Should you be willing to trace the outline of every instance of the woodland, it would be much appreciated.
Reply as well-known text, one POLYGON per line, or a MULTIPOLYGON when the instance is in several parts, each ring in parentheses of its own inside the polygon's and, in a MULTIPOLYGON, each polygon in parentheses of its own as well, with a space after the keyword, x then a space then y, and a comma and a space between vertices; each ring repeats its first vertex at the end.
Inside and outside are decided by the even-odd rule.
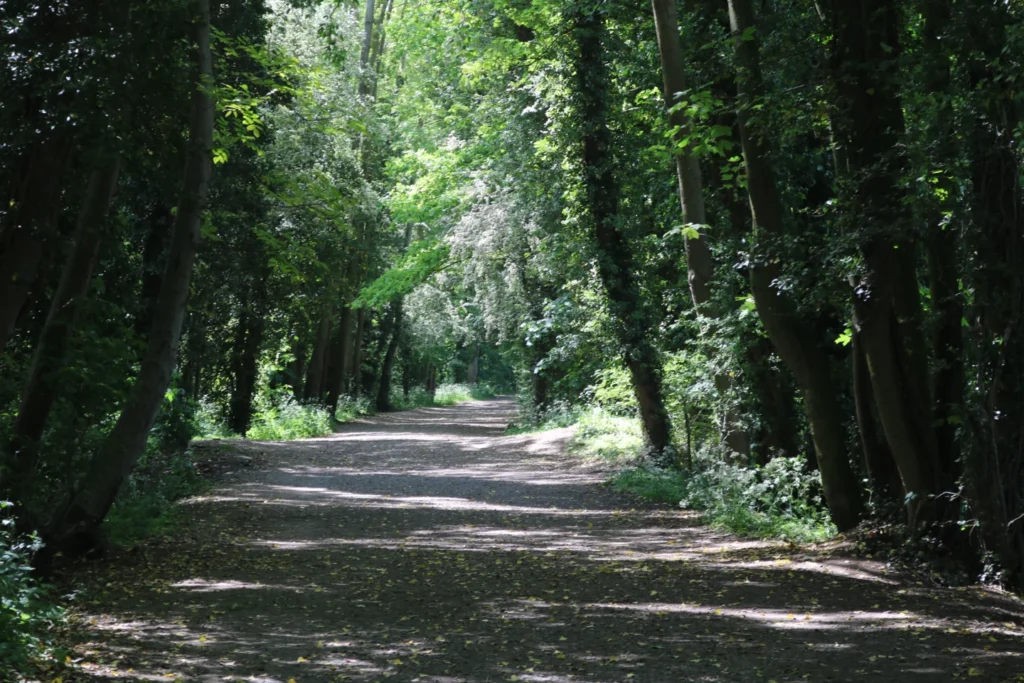
POLYGON ((165 0, 138 2, 0 0, 0 502, 0 631, 14 633, 0 657, 28 657, 36 620, 48 620, 34 576, 67 559, 98 553, 120 533, 132 533, 197 484, 188 444, 195 438, 288 439, 323 434, 352 417, 499 393, 517 395, 519 431, 574 424, 597 457, 629 459, 619 484, 672 503, 717 510, 729 528, 771 536, 808 519, 820 535, 884 528, 897 552, 938 559, 968 579, 1024 590, 1024 6, 1019 0, 409 0, 165 0), (738 508, 770 521, 752 530, 736 519, 738 508))

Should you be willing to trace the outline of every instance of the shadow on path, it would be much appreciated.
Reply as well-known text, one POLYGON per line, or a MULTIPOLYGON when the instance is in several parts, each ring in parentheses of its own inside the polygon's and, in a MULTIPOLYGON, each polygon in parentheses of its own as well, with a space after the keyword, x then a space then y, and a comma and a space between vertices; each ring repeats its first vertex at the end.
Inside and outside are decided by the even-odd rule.
POLYGON ((182 503, 185 522, 177 535, 89 568, 78 667, 82 680, 247 681, 274 683, 354 680, 435 682, 550 681, 1016 681, 1024 671, 1024 609, 1014 599, 981 590, 944 590, 906 583, 874 563, 739 539, 701 527, 692 513, 638 503, 599 486, 602 478, 563 456, 568 430, 504 437, 515 406, 505 399, 378 416, 345 426, 333 436, 290 443, 249 442, 266 463, 258 469, 227 474, 211 494, 182 503))

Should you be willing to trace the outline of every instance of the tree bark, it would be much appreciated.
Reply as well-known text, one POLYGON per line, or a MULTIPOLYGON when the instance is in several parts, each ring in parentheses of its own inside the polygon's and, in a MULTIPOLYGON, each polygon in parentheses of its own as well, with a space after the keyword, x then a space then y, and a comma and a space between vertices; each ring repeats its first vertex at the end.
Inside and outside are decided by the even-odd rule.
POLYGON ((305 386, 305 400, 310 401, 319 401, 322 396, 322 389, 324 382, 326 359, 330 342, 330 330, 333 305, 328 301, 322 306, 311 358, 309 365, 305 386))
POLYGON ((935 512, 934 495, 938 493, 935 460, 936 447, 930 416, 923 343, 919 328, 922 317, 918 300, 913 238, 902 184, 905 162, 899 143, 904 130, 902 105, 893 67, 901 57, 900 11, 893 0, 834 0, 831 8, 834 27, 830 72, 836 95, 833 123, 836 137, 844 152, 850 175, 841 186, 840 201, 852 208, 850 216, 860 237, 865 273, 855 287, 854 312, 885 437, 899 469, 907 499, 908 522, 912 529, 935 512))
MULTIPOLYGON (((715 265, 705 228, 707 217, 703 194, 703 180, 698 158, 676 149, 674 154, 683 225, 696 228, 700 236, 695 238, 684 234, 688 283, 695 308, 699 316, 719 317, 711 303, 711 282, 714 276, 715 265)), ((678 95, 687 90, 684 61, 680 43, 675 0, 652 0, 652 5, 663 80, 663 94, 670 124, 674 130, 673 142, 677 143, 689 136, 691 129, 689 118, 682 111, 672 111, 678 95)), ((716 388, 725 406, 721 428, 723 444, 731 451, 746 459, 750 453, 750 435, 742 428, 740 417, 728 401, 732 392, 732 378, 720 372, 714 379, 716 388)), ((708 344, 706 352, 713 356, 715 350, 708 344)))
POLYGON ((779 272, 776 260, 764 254, 766 238, 777 239, 783 234, 782 204, 761 134, 750 129, 747 112, 761 93, 759 42, 757 38, 753 9, 749 0, 728 0, 730 23, 740 75, 737 80, 740 98, 738 118, 756 243, 750 269, 751 288, 760 318, 779 354, 793 372, 801 391, 821 474, 825 498, 834 522, 841 531, 853 528, 861 520, 862 508, 859 483, 853 473, 847 454, 842 415, 837 401, 828 357, 818 345, 812 327, 802 320, 794 302, 776 287, 779 272))
POLYGON ((888 505, 902 506, 903 498, 902 486, 896 464, 887 443, 876 427, 876 421, 870 376, 859 332, 855 331, 852 336, 852 364, 855 411, 865 468, 874 492, 877 496, 876 507, 888 505))
POLYGON ((116 186, 120 164, 116 155, 103 162, 92 172, 85 197, 77 219, 73 248, 64 269, 36 347, 18 413, 12 429, 11 443, 5 457, 11 459, 11 478, 0 486, 0 498, 11 491, 30 492, 39 454, 39 443, 58 393, 59 375, 65 364, 71 336, 83 303, 88 293, 92 273, 97 259, 109 209, 116 186))
POLYGON ((393 409, 390 400, 391 377, 394 361, 402 332, 403 302, 400 297, 395 303, 393 308, 390 339, 381 364, 380 378, 376 403, 376 409, 380 412, 388 412, 393 409))
POLYGON ((98 528, 112 505, 123 481, 133 468, 145 448, 147 439, 171 379, 187 301, 193 265, 201 233, 201 222, 210 180, 214 111, 209 89, 213 81, 210 41, 210 0, 193 0, 190 4, 197 78, 191 98, 189 142, 181 193, 157 310, 141 364, 140 374, 112 431, 93 458, 76 494, 47 530, 51 548, 74 554, 94 545, 98 528))
POLYGON ((171 209, 158 199, 150 214, 148 230, 143 247, 139 314, 135 321, 134 328, 138 337, 142 340, 150 330, 161 286, 161 281, 167 248, 173 226, 173 219, 171 209))
POLYGON ((352 392, 354 397, 358 397, 362 389, 362 378, 363 370, 362 366, 363 348, 363 339, 365 335, 366 317, 366 308, 361 308, 357 310, 356 319, 356 331, 353 343, 352 358, 352 392))
POLYGON ((616 179, 607 112, 608 78, 603 41, 606 35, 605 20, 599 9, 574 8, 570 19, 577 43, 576 66, 576 94, 582 129, 584 186, 590 225, 596 246, 598 272, 610 305, 611 312, 638 403, 644 430, 652 454, 659 459, 676 461, 671 441, 671 424, 664 404, 659 353, 650 340, 652 331, 634 274, 634 265, 628 243, 618 226, 619 185, 616 179))
POLYGON ((229 425, 231 431, 244 437, 251 425, 253 413, 253 403, 258 377, 259 352, 262 345, 265 326, 259 311, 245 310, 240 318, 236 335, 234 352, 234 380, 230 406, 229 425))
POLYGON ((350 361, 353 336, 353 311, 349 305, 344 305, 341 312, 338 333, 333 355, 334 359, 333 368, 333 375, 327 395, 327 406, 332 413, 336 411, 339 398, 344 394, 346 382, 349 374, 348 366, 350 361))

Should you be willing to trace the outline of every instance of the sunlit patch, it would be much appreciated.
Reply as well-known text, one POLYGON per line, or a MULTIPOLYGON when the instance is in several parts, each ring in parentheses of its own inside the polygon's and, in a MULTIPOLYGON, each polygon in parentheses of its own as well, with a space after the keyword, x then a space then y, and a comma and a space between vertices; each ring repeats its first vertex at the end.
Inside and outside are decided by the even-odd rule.
POLYGON ((184 589, 193 592, 207 592, 237 590, 281 590, 295 592, 301 592, 301 588, 291 586, 244 582, 234 580, 212 581, 196 578, 182 581, 172 584, 172 587, 184 589))

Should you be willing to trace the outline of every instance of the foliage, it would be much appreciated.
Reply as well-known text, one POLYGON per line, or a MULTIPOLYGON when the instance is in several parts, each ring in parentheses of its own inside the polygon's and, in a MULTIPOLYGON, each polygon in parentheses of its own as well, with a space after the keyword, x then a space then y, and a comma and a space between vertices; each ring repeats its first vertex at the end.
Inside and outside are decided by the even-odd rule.
POLYGON ((173 504, 180 499, 196 494, 204 490, 207 484, 198 471, 191 451, 174 449, 166 450, 161 448, 157 439, 151 438, 146 450, 136 467, 125 483, 104 523, 103 530, 108 539, 116 545, 132 545, 148 537, 172 532, 176 522, 173 504))
POLYGON ((494 397, 494 392, 487 385, 447 384, 438 387, 433 398, 433 405, 448 406, 475 400, 483 400, 494 397))
POLYGON ((816 542, 828 539, 836 533, 821 499, 819 474, 807 472, 804 459, 779 457, 772 460, 763 468, 749 468, 721 462, 714 458, 701 458, 693 468, 685 470, 666 470, 648 466, 629 468, 616 475, 613 481, 614 488, 632 492, 650 500, 678 505, 683 508, 699 510, 711 524, 743 535, 761 538, 779 538, 796 542, 816 542))
POLYGON ((281 441, 322 436, 333 432, 330 412, 322 406, 298 403, 289 392, 268 392, 257 397, 254 424, 247 434, 248 438, 259 440, 272 440, 281 441))
POLYGON ((51 591, 33 575, 32 558, 42 547, 42 541, 35 535, 26 537, 14 533, 14 520, 9 514, 11 503, 0 501, 0 669, 15 676, 19 671, 28 675, 30 667, 63 661, 63 653, 54 643, 55 630, 64 622, 64 611, 52 601, 51 591))

